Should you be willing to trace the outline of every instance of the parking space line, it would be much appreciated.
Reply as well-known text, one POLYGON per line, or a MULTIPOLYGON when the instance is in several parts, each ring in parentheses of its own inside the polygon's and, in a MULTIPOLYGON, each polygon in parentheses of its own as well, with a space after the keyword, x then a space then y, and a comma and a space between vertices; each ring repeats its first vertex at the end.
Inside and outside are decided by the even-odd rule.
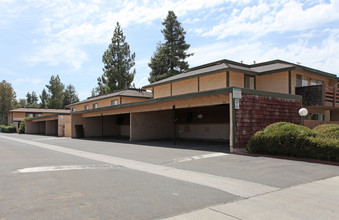
POLYGON ((220 190, 235 195, 246 198, 279 190, 279 188, 269 186, 257 183, 236 179, 192 171, 179 169, 166 166, 159 165, 127 159, 83 151, 49 144, 15 138, 4 136, 0 136, 1 137, 10 140, 30 145, 63 153, 110 164, 122 166, 126 168, 156 175, 196 184, 220 190))
POLYGON ((206 154, 193 156, 187 157, 176 159, 175 159, 162 163, 162 165, 172 164, 177 163, 185 162, 195 160, 210 158, 223 156, 230 155, 226 153, 212 153, 210 154, 206 154))
POLYGON ((113 165, 67 165, 63 166, 53 166, 39 167, 35 167, 19 169, 12 173, 30 173, 43 172, 60 171, 79 170, 87 169, 85 170, 92 169, 106 169, 121 168, 121 166, 113 165))

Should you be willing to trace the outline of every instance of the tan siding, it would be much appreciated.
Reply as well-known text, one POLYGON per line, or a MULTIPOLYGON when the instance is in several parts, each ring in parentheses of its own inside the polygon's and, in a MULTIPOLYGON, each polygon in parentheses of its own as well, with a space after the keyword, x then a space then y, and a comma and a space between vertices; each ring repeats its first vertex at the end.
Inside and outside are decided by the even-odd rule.
MULTIPOLYGON (((122 97, 122 104, 130 103, 135 102, 141 101, 148 100, 147 98, 142 98, 128 97, 122 97)), ((119 101, 118 102, 119 104, 119 101)))
POLYGON ((198 79, 196 78, 191 78, 193 79, 181 80, 183 81, 173 82, 172 85, 172 94, 173 96, 178 95, 185 94, 189 93, 198 92, 198 79))
MULTIPOLYGON (((76 108, 76 112, 85 110, 85 106, 88 105, 89 107, 89 109, 93 109, 93 104, 97 103, 98 104, 98 108, 107 107, 107 106, 111 106, 113 100, 117 100, 119 105, 120 103, 120 97, 113 97, 105 99, 90 102, 82 104, 72 106, 71 108, 75 107, 76 108)), ((146 100, 146 98, 139 97, 141 98, 133 97, 122 97, 122 104, 127 103, 133 102, 146 100)))
POLYGON ((256 79, 256 89, 259 90, 267 91, 272 92, 287 93, 288 95, 289 91, 289 86, 288 71, 285 72, 277 73, 260 76, 257 76, 256 79))
POLYGON ((25 112, 13 112, 13 121, 20 121, 25 118, 26 114, 25 112))
POLYGON ((230 83, 230 87, 234 86, 235 87, 244 88, 244 74, 242 73, 230 71, 230 75, 229 77, 230 83))
POLYGON ((111 115, 127 113, 131 113, 151 111, 156 111, 161 110, 172 109, 174 104, 177 108, 182 108, 193 107, 204 106, 224 104, 229 104, 229 94, 228 93, 224 94, 215 95, 200 97, 183 99, 164 102, 145 105, 141 105, 121 108, 117 109, 113 109, 101 111, 84 113, 82 117, 87 117, 100 116, 101 114, 106 115, 111 115))
POLYGON ((199 82, 199 90, 202 91, 217 89, 226 87, 226 72, 222 72, 222 73, 213 74, 200 77, 199 82))
POLYGON ((171 96, 171 84, 164 84, 166 85, 162 85, 154 87, 154 93, 153 91, 154 97, 155 98, 159 98, 164 97, 171 96))

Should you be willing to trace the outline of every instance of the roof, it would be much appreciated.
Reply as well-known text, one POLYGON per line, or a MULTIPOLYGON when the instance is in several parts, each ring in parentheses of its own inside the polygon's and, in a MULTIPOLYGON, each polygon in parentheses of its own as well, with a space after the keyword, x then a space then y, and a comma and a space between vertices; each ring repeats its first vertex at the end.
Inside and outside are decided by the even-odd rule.
POLYGON ((245 73, 251 75, 256 75, 258 76, 267 74, 271 74, 283 71, 294 70, 298 70, 310 72, 319 75, 339 80, 339 78, 334 74, 329 73, 296 64, 280 60, 274 60, 250 65, 224 59, 222 60, 192 68, 180 74, 155 82, 143 87, 144 88, 149 88, 154 86, 163 84, 184 79, 196 77, 202 75, 210 74, 225 71, 235 71, 245 73))
POLYGON ((19 108, 11 110, 8 112, 23 112, 27 113, 25 112, 32 113, 48 113, 63 114, 70 113, 70 110, 68 109, 55 109, 39 108, 19 108))
POLYGON ((79 102, 73 103, 66 106, 68 107, 81 104, 95 101, 103 99, 111 98, 116 97, 125 97, 144 98, 152 98, 152 93, 146 91, 141 89, 136 89, 128 88, 130 89, 121 90, 106 94, 92 97, 90 97, 85 100, 83 100, 79 102))

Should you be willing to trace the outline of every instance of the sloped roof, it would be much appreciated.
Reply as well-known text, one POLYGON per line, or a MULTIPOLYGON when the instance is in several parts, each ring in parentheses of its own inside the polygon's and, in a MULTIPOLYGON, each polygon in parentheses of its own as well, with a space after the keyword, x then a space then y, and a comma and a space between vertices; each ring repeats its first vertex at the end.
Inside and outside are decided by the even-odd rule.
POLYGON ((143 87, 144 88, 149 88, 156 85, 165 84, 169 82, 176 81, 187 78, 192 78, 201 75, 231 70, 234 71, 241 72, 252 75, 256 75, 261 76, 259 75, 278 73, 276 72, 296 69, 304 71, 308 71, 318 75, 329 77, 335 79, 339 79, 335 74, 332 74, 322 71, 299 65, 280 60, 274 60, 266 62, 254 64, 250 65, 236 62, 229 60, 222 60, 192 68, 187 71, 182 73, 150 84, 143 87))
POLYGON ((39 108, 19 108, 11 110, 8 112, 19 112, 36 113, 48 113, 63 114, 70 113, 70 110, 68 109, 55 109, 39 108))
POLYGON ((115 97, 126 97, 145 98, 152 98, 152 93, 146 91, 141 89, 124 89, 126 90, 121 90, 114 92, 102 95, 91 97, 76 103, 73 103, 67 106, 67 107, 85 103, 91 102, 99 100, 104 99, 115 97))

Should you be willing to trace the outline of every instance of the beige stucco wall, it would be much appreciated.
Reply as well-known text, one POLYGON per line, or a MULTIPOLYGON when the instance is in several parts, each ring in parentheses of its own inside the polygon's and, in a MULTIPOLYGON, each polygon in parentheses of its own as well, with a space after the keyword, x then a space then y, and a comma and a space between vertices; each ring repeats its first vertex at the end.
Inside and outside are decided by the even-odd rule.
POLYGON ((289 91, 289 79, 288 72, 279 72, 281 73, 277 73, 260 76, 256 76, 256 89, 259 90, 267 91, 272 92, 287 93, 288 95, 289 91))
POLYGON ((171 85, 170 83, 168 84, 163 85, 155 86, 153 92, 154 98, 159 98, 164 97, 171 96, 171 85))
POLYGON ((222 72, 222 73, 213 74, 204 76, 201 76, 199 79, 199 90, 202 91, 211 90, 215 89, 224 88, 227 86, 226 77, 226 72, 222 72))
POLYGON ((63 137, 61 136, 67 137, 71 137, 71 116, 69 115, 59 115, 58 118, 58 136, 63 137))
POLYGON ((178 95, 191 93, 196 92, 198 92, 198 78, 191 78, 193 79, 181 80, 183 81, 173 82, 172 85, 172 96, 178 95))
POLYGON ((142 140, 146 140, 163 139, 173 138, 173 118, 171 110, 167 111, 152 112, 138 113, 132 113, 130 119, 131 123, 130 132, 130 141, 142 140))
POLYGON ((192 124, 194 125, 186 124, 181 124, 177 125, 177 130, 178 136, 179 138, 200 139, 205 139, 222 140, 229 139, 230 125, 228 124, 192 124))
POLYGON ((231 71, 229 72, 229 76, 230 84, 229 82, 230 87, 235 87, 244 88, 244 74, 242 73, 231 71))

